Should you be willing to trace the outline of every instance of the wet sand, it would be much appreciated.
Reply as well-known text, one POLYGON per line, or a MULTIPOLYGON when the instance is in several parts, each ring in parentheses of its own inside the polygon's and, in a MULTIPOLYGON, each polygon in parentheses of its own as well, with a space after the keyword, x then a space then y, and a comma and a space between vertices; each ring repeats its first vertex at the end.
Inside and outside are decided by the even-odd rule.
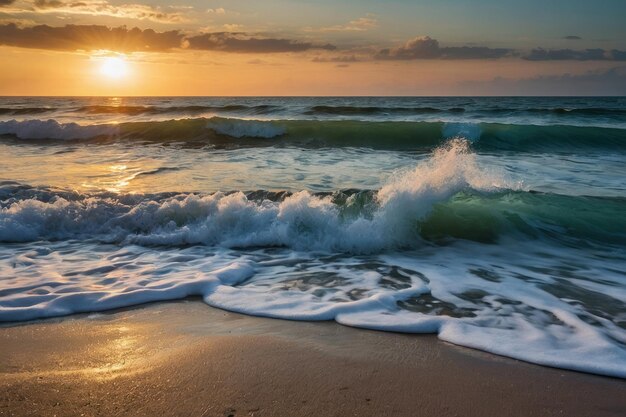
POLYGON ((195 300, 155 304, 103 314, 81 315, 0 328, 0 416, 361 416, 626 416, 626 381, 538 366, 447 344, 430 335, 405 335, 353 329, 332 323, 303 323, 244 316, 215 309, 195 300))

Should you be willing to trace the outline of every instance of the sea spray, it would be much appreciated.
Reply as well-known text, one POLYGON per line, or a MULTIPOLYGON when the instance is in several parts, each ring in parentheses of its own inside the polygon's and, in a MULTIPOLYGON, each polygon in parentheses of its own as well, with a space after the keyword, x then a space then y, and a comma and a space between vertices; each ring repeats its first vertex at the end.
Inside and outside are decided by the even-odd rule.
POLYGON ((283 201, 251 200, 241 191, 227 194, 219 193, 202 196, 194 194, 173 196, 160 201, 149 200, 131 204, 112 198, 87 197, 76 201, 69 201, 61 196, 50 198, 45 202, 32 198, 10 202, 0 211, 0 241, 8 242, 44 239, 99 238, 105 241, 120 241, 145 245, 174 245, 201 244, 234 247, 283 246, 301 250, 324 250, 357 253, 369 253, 400 247, 413 247, 420 244, 420 226, 431 212, 435 204, 444 203, 454 195, 464 190, 487 192, 512 188, 502 174, 478 165, 467 141, 462 139, 454 139, 435 151, 430 159, 419 164, 415 169, 394 177, 371 199, 369 211, 362 207, 358 216, 344 216, 343 212, 350 206, 337 204, 331 196, 316 196, 305 190, 288 196, 283 201))

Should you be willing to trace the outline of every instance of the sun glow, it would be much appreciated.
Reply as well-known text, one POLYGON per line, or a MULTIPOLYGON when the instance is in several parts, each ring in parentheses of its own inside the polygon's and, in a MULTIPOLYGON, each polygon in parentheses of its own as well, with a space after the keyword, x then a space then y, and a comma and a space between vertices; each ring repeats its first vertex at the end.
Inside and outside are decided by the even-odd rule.
POLYGON ((112 79, 117 79, 124 78, 128 73, 128 65, 126 60, 122 57, 107 57, 104 58, 100 67, 100 72, 102 75, 112 79))

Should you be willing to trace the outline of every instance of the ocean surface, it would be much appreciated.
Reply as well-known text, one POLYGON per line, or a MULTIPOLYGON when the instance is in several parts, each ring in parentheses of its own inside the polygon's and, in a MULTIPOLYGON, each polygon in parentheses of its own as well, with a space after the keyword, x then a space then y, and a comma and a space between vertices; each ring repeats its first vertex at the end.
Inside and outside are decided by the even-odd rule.
POLYGON ((626 378, 626 98, 56 98, 0 97, 0 321, 12 322, 99 311, 149 302, 199 296, 209 305, 246 314, 297 320, 333 320, 344 325, 386 331, 438 334, 441 340, 543 365, 626 378))

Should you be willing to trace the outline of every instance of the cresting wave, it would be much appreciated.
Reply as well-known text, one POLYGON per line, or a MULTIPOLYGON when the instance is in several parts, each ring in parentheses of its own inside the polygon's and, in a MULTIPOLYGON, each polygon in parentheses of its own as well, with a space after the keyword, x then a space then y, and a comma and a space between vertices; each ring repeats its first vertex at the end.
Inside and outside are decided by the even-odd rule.
POLYGON ((75 123, 60 123, 54 120, 0 121, 0 135, 22 139, 85 140, 101 141, 116 140, 127 140, 165 142, 193 142, 226 147, 283 145, 309 147, 368 147, 376 149, 431 149, 442 144, 447 138, 464 137, 470 140, 476 148, 488 150, 529 151, 560 151, 594 149, 626 149, 626 129, 556 125, 521 125, 490 123, 398 122, 287 120, 264 121, 214 117, 210 119, 202 118, 147 122, 134 122, 83 126, 75 123))
POLYGON ((255 247, 284 247, 300 250, 321 250, 351 253, 377 253, 389 250, 420 247, 425 241, 436 242, 457 239, 494 243, 502 238, 555 239, 562 242, 595 241, 606 243, 626 243, 626 221, 621 214, 626 210, 626 200, 620 198, 575 197, 527 192, 501 173, 478 165, 465 140, 455 139, 435 151, 430 160, 397 177, 378 191, 351 190, 314 194, 304 191, 295 193, 266 191, 218 193, 207 195, 190 194, 120 195, 110 193, 85 195, 70 192, 35 188, 9 183, 0 187, 0 242, 23 242, 43 240, 81 239, 144 245, 180 246, 199 244, 232 248, 255 247))

